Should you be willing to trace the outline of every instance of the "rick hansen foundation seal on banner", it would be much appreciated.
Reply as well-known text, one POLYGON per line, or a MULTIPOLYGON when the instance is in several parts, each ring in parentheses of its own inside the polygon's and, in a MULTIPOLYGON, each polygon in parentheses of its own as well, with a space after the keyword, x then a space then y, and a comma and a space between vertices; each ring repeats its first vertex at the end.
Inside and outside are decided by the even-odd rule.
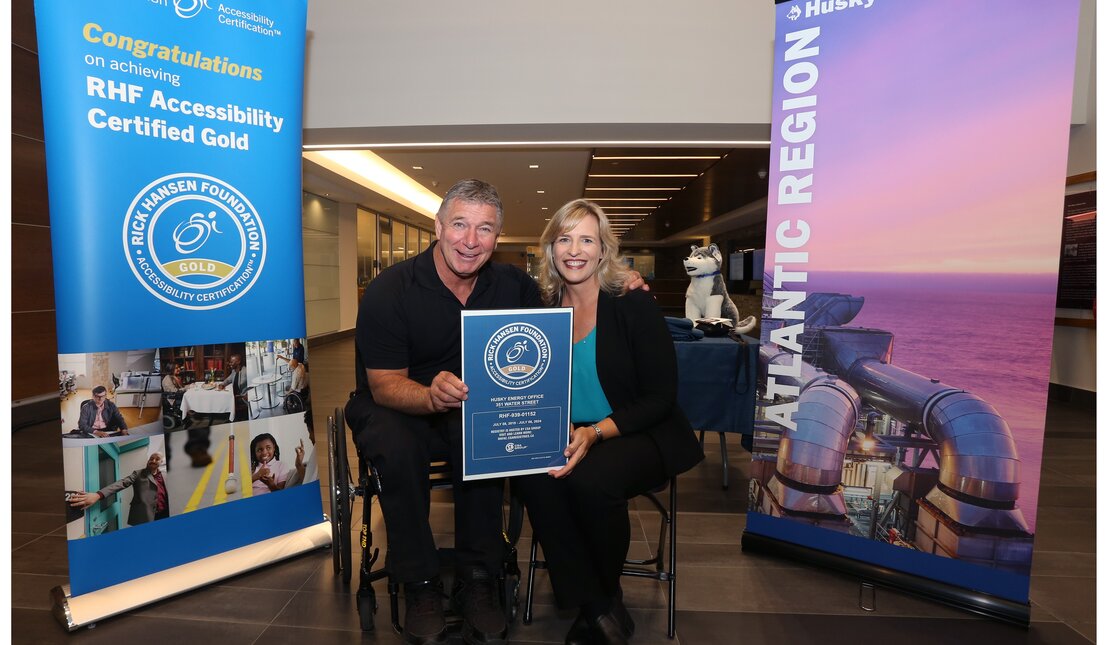
POLYGON ((493 334, 486 346, 484 354, 486 371, 492 380, 503 388, 515 390, 525 389, 543 377, 550 363, 550 347, 547 337, 537 328, 527 323, 516 323, 502 327, 493 334))
POLYGON ((233 302, 248 292, 256 282, 264 266, 267 246, 264 228, 256 210, 249 200, 233 186, 215 177, 193 173, 180 173, 162 177, 143 188, 129 206, 123 229, 123 245, 132 271, 145 288, 164 302, 179 308, 199 310, 219 308, 233 302))

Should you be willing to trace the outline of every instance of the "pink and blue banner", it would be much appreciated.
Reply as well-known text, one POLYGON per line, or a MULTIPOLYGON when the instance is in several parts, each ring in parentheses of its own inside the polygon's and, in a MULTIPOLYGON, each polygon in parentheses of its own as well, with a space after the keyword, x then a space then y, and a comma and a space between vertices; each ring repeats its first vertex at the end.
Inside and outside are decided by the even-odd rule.
MULTIPOLYGON (((301 239, 301 136, 306 0, 211 2, 207 0, 36 0, 56 298, 70 585, 66 595, 79 597, 228 553, 323 522, 309 411, 301 239)), ((251 557, 242 554, 234 566, 188 576, 186 587, 228 575, 251 557)), ((129 608, 160 586, 151 582, 109 612, 129 608)))
POLYGON ((747 536, 768 538, 1023 605, 1028 599, 1051 350, 1079 1, 998 3, 985 1, 798 0, 777 5, 771 160, 761 357, 761 383, 747 536))

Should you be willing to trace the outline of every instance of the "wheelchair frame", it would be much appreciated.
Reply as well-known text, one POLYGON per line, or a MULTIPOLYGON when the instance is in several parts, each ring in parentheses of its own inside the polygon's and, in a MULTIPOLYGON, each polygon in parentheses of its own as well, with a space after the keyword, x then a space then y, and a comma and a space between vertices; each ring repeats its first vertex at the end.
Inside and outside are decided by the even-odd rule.
MULTIPOLYGON (((333 571, 348 586, 352 577, 351 531, 353 502, 359 496, 363 499, 360 532, 359 582, 356 594, 356 603, 362 631, 375 630, 374 619, 379 604, 372 583, 386 578, 390 601, 390 616, 393 629, 398 634, 404 632, 400 621, 399 600, 400 584, 389 579, 390 573, 385 565, 375 569, 381 554, 373 544, 371 525, 373 496, 381 494, 381 480, 375 468, 359 455, 358 460, 358 483, 352 480, 348 458, 346 425, 343 408, 336 408, 328 420, 328 449, 329 496, 332 543, 333 571)), ((507 622, 512 623, 519 614, 521 574, 517 560, 516 544, 519 539, 523 523, 524 508, 515 498, 511 498, 508 523, 502 534, 506 550, 502 573, 499 577, 499 587, 507 622)), ((447 462, 431 462, 429 486, 433 489, 451 487, 451 470, 447 462)), ((451 554, 451 549, 439 548, 441 563, 451 554)))

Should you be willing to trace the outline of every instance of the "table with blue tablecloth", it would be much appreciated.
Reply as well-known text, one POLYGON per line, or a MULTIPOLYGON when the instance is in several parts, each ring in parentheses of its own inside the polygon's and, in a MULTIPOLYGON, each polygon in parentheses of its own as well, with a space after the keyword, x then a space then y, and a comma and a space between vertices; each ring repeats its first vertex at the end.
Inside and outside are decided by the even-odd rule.
POLYGON ((703 433, 707 431, 720 433, 722 453, 723 487, 728 488, 728 466, 724 432, 746 435, 748 443, 753 432, 759 340, 745 336, 742 343, 727 337, 706 337, 696 341, 675 341, 678 370, 678 401, 694 429, 703 433))

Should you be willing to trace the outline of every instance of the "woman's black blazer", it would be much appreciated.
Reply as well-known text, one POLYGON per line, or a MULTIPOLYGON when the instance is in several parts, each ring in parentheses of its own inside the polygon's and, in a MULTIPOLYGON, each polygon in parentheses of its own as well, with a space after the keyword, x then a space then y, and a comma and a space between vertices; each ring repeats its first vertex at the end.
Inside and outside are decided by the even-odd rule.
POLYGON ((703 459, 704 455, 686 416, 677 404, 677 366, 674 346, 662 315, 653 297, 641 289, 616 297, 600 291, 597 309, 597 344, 596 359, 599 381, 613 411, 610 416, 623 436, 644 432, 656 442, 662 455, 667 476, 674 476, 691 468, 703 459))

